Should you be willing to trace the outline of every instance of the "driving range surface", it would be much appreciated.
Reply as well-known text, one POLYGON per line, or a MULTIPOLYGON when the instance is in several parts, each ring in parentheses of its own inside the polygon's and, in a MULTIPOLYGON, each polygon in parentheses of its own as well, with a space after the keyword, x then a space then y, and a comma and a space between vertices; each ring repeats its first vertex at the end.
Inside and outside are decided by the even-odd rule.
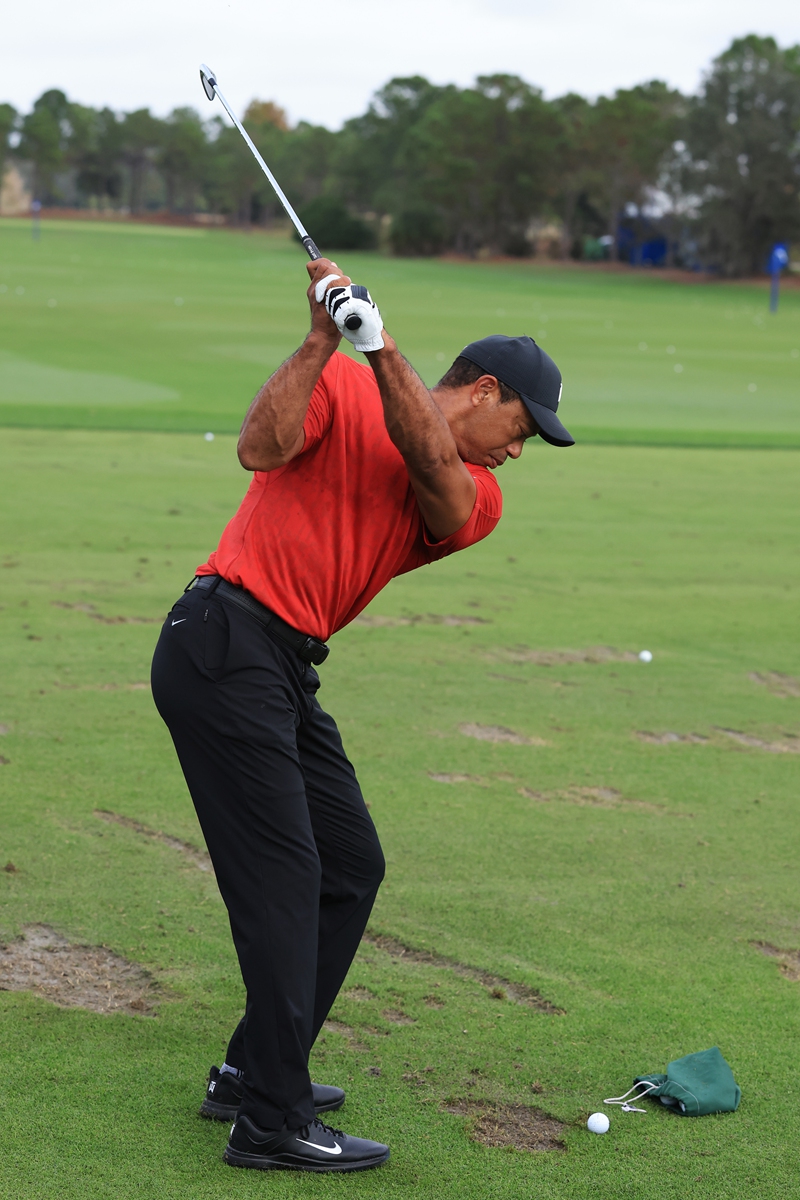
MULTIPOLYGON (((334 638, 320 698, 338 719, 384 843, 390 869, 365 942, 313 1059, 315 1077, 349 1089, 337 1124, 392 1144, 389 1167, 344 1179, 233 1172, 221 1162, 227 1129, 196 1118, 208 1064, 219 1061, 243 1000, 222 903, 201 854, 201 838, 170 743, 146 689, 151 651, 164 613, 213 545, 247 483, 228 434, 265 371, 300 338, 305 321, 297 252, 274 251, 285 274, 248 265, 256 237, 113 232, 65 229, 64 255, 97 256, 97 285, 87 279, 68 333, 43 337, 44 322, 71 311, 66 298, 18 309, 3 351, 44 368, 114 376, 182 396, 88 407, 24 402, 8 410, 17 427, 0 431, 6 535, 0 561, 2 858, 3 940, 45 924, 73 947, 101 947, 147 975, 150 1013, 94 1012, 24 991, 2 992, 6 1077, 1 1094, 5 1195, 32 1197, 181 1197, 330 1195, 507 1198, 786 1196, 794 1185, 798 1124, 793 1097, 798 1002, 797 791, 799 712, 797 451, 584 445, 563 454, 535 442, 499 473, 507 507, 500 529, 479 547, 393 582, 360 621, 334 638), (662 1070, 670 1059, 718 1043, 744 1091, 738 1114, 687 1121, 649 1104, 647 1116, 612 1112, 608 1136, 589 1135, 584 1120, 639 1073, 662 1070), (289 313, 271 359, 194 363, 198 346, 240 343, 232 330, 249 321, 252 346, 284 302, 289 313), (193 314, 187 286, 198 245, 230 280, 228 297, 193 314), (164 313, 155 311, 139 247, 165 244, 164 313), (550 1150, 512 1150, 469 1138, 487 1141, 548 1135, 550 1150), (57 408, 68 424, 130 423, 123 431, 54 428, 57 408), (127 318, 94 297, 105 276, 127 318), (171 340, 156 327, 167 316, 187 323, 171 340), (159 423, 181 419, 186 433, 158 432, 159 423)), ((413 345, 412 359, 435 378, 434 323, 404 309, 421 273, 445 272, 465 316, 446 318, 461 344, 480 331, 487 278, 499 296, 536 268, 401 262, 363 258, 365 279, 413 345)), ((603 305, 621 303, 619 278, 551 273, 541 286, 570 289, 569 304, 592 309, 601 361, 603 305)), ((681 322, 688 287, 634 279, 661 325, 681 322)), ((788 305, 775 330, 746 326, 748 339, 786 337, 775 377, 791 396, 797 314, 788 305)), ((576 413, 592 403, 590 349, 576 365, 576 413)), ((705 305, 721 294, 767 298, 757 289, 696 287, 705 305)), ((616 346, 640 341, 627 300, 616 346)), ((626 434, 646 429, 647 403, 632 401, 626 434)), ((652 437, 669 432, 670 409, 652 437)))

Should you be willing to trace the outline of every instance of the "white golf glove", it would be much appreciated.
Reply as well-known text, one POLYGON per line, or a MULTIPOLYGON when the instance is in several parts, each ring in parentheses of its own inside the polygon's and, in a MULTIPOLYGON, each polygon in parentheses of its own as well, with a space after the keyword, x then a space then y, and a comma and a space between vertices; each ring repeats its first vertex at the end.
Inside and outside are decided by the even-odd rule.
POLYGON ((353 344, 355 349, 361 352, 374 351, 384 347, 382 318, 366 287, 353 284, 338 287, 334 286, 325 290, 329 283, 341 277, 330 274, 318 282, 315 289, 315 297, 320 304, 324 300, 326 309, 342 335, 353 344))

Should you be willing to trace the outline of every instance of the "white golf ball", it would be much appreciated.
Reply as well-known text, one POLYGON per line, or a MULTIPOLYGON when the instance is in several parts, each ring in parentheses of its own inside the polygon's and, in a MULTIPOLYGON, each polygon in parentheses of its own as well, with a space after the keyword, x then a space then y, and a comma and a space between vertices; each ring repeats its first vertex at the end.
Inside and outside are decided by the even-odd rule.
POLYGON ((215 438, 214 432, 205 432, 204 439, 208 442, 212 442, 215 438))
POLYGON ((638 656, 639 660, 644 663, 648 663, 652 661, 654 655, 648 650, 641 650, 638 656))
POLYGON ((594 1113, 588 1118, 587 1127, 591 1132, 598 1134, 603 1134, 607 1132, 610 1125, 609 1118, 603 1113, 594 1113))

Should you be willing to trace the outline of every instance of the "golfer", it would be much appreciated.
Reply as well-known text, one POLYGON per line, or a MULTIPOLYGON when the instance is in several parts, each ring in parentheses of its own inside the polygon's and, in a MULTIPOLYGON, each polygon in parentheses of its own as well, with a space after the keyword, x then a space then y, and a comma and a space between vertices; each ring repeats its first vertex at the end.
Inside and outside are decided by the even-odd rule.
POLYGON ((562 378, 554 362, 528 337, 489 336, 466 347, 437 386, 430 391, 397 349, 366 289, 352 285, 328 259, 308 263, 311 330, 303 343, 261 388, 246 414, 237 447, 240 461, 254 478, 214 552, 169 613, 156 648, 152 675, 154 700, 169 729, 200 821, 229 919, 247 995, 245 1012, 230 1041, 222 1068, 211 1068, 202 1114, 235 1122, 224 1156, 229 1165, 338 1172, 379 1166, 390 1156, 388 1146, 333 1130, 318 1117, 344 1103, 343 1090, 310 1082, 308 1056, 357 950, 385 869, 376 832, 335 723, 315 698, 328 638, 353 620, 392 578, 474 544, 490 534, 501 516, 501 493, 493 473, 536 433, 557 447, 574 442, 557 417, 562 378), (343 334, 366 353, 368 367, 336 351, 343 334))

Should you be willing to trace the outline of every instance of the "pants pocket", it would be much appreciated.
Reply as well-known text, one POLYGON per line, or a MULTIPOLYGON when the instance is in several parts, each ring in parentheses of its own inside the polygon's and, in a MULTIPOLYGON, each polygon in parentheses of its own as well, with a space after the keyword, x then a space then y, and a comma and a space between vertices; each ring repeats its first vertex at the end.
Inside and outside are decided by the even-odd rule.
POLYGON ((228 615, 223 605, 211 600, 203 615, 204 638, 203 659, 205 668, 212 674, 221 672, 227 660, 230 642, 230 632, 228 615))

